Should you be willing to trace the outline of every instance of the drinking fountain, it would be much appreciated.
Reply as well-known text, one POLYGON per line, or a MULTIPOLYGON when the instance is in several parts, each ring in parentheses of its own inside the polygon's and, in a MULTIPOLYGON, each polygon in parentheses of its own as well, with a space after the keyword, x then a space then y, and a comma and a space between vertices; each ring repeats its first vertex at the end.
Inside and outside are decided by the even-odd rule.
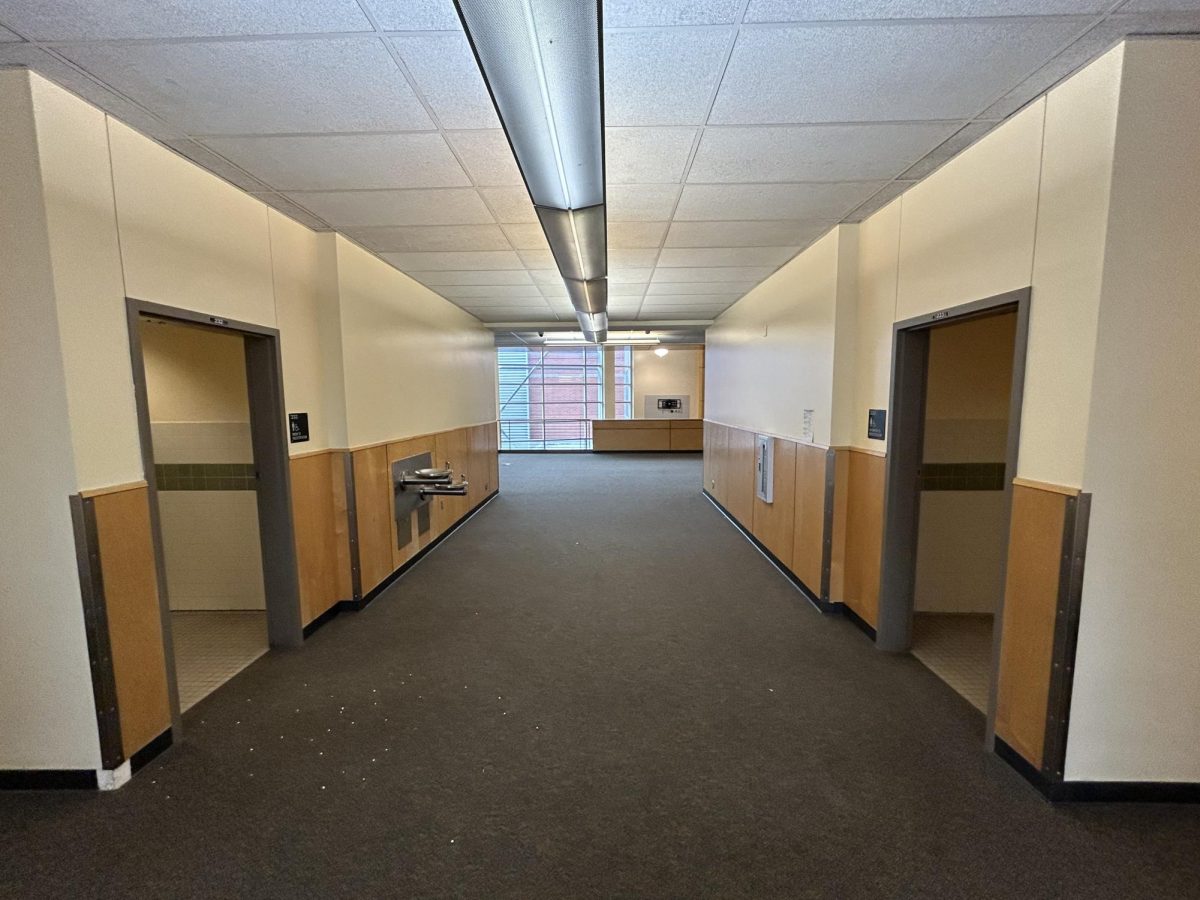
POLYGON ((469 483, 464 472, 458 482, 453 481, 453 473, 448 460, 444 468, 433 468, 431 453, 427 452, 395 461, 391 466, 395 519, 397 531, 397 548, 403 548, 412 541, 412 512, 416 510, 418 532, 423 534, 430 529, 430 517, 429 508, 430 498, 437 496, 467 496, 469 483))

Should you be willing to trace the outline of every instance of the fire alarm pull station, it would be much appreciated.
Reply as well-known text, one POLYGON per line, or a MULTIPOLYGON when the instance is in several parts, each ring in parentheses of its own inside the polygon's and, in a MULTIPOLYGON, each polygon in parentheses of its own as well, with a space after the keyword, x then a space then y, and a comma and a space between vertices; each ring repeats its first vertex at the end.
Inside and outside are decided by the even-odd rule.
POLYGON ((756 435, 756 496, 767 503, 773 503, 773 441, 771 437, 766 435, 756 435))

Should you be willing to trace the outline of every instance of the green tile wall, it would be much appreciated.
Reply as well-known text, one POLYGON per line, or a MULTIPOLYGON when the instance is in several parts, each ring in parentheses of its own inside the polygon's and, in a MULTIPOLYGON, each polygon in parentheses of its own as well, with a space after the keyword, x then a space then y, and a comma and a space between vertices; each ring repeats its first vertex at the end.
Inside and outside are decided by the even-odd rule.
POLYGON ((161 491, 202 491, 257 490, 256 470, 254 464, 156 464, 155 471, 157 489, 161 491))
POLYGON ((1005 484, 1005 462, 997 463, 949 463, 923 464, 921 470, 921 491, 1003 491, 1005 484))

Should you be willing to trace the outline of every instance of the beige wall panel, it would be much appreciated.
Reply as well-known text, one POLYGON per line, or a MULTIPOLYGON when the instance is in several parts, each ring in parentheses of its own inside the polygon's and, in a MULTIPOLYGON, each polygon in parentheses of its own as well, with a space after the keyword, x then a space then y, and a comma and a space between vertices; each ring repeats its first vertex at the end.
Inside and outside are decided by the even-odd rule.
POLYGON ((4 649, 0 657, 0 769, 40 768, 93 769, 101 764, 79 580, 68 497, 78 491, 68 411, 68 393, 60 347, 46 215, 40 189, 38 156, 28 71, 0 71, 0 239, 4 273, 0 280, 0 385, 21 385, 21 389, 0 391, 0 411, 5 425, 0 431, 0 491, 5 499, 0 508, 0 627, 4 649))
POLYGON ((773 502, 769 504, 763 501, 755 494, 753 498, 751 530, 755 537, 773 553, 785 567, 791 568, 793 552, 793 532, 795 517, 796 489, 796 443, 774 437, 773 502))
POLYGON ((1124 47, 1119 47, 1051 92, 1047 99, 1044 149, 1028 341, 1018 475, 1031 479, 1079 487, 1082 482, 1103 267, 1124 47))
POLYGON ((1014 485, 1002 628, 999 677, 997 685, 996 734, 1037 768, 1042 764, 1059 582, 1059 573, 1066 499, 1063 494, 1014 485))
POLYGON ((692 418, 703 418, 703 347, 681 347, 671 346, 667 356, 659 358, 651 348, 633 348, 633 418, 639 419, 645 416, 645 399, 647 395, 683 395, 690 398, 688 414, 692 418))
POLYGON ((144 320, 141 329, 150 418, 152 422, 249 423, 249 408, 244 339, 238 334, 221 332, 183 325, 167 324, 144 320))
POLYGON ((266 205, 115 120, 108 119, 118 220, 127 294, 132 297, 272 327, 276 324, 266 205))
POLYGON ((815 595, 820 593, 822 578, 825 510, 825 480, 827 451, 823 448, 802 444, 797 446, 796 454, 794 543, 791 569, 815 595))
POLYGON ((1200 398, 1200 70, 1200 40, 1132 40, 1126 45, 1097 347, 1083 487, 1093 494, 1067 755, 1067 779, 1200 782, 1200 662, 1200 557, 1195 546, 1200 527, 1200 447, 1192 414, 1200 398))
POLYGON ((393 572, 394 525, 387 446, 378 446, 353 451, 353 462, 361 584, 364 595, 393 572))
POLYGON ((858 292, 855 326, 856 337, 854 403, 849 444, 882 452, 886 451, 886 441, 867 438, 867 410, 872 409, 888 409, 890 401, 891 357, 896 304, 898 262, 902 200, 897 199, 859 225, 857 286, 858 292))
POLYGON ((118 240, 105 114, 41 77, 30 74, 30 83, 37 122, 38 146, 64 370, 66 376, 74 452, 80 485, 89 488, 132 482, 143 478, 124 303, 125 291, 118 240))
POLYGON ((290 463, 293 513, 300 586, 302 623, 306 625, 328 610, 340 600, 350 598, 350 572, 347 566, 348 552, 342 545, 346 542, 344 474, 341 453, 324 452, 292 459, 290 463))
POLYGON ((803 409, 814 409, 812 442, 829 444, 832 425, 835 324, 841 227, 831 231, 723 313, 707 331, 705 374, 706 417, 739 428, 803 440, 803 409))
POLYGON ((144 487, 94 497, 94 503, 107 621, 115 680, 123 751, 127 758, 172 726, 153 540, 151 534, 148 488, 144 487))
POLYGON ((903 195, 898 292, 896 318, 900 320, 1030 285, 1031 281, 1045 100, 1035 101, 962 154, 903 195))
POLYGON ((886 458, 852 450, 848 455, 848 477, 844 594, 843 602, 873 627, 877 627, 883 529, 884 492, 886 469, 886 458))
POLYGON ((497 420, 496 363, 493 336, 479 321, 375 257, 340 237, 336 238, 346 390, 348 441, 354 447, 396 439, 399 435, 433 433, 497 420))

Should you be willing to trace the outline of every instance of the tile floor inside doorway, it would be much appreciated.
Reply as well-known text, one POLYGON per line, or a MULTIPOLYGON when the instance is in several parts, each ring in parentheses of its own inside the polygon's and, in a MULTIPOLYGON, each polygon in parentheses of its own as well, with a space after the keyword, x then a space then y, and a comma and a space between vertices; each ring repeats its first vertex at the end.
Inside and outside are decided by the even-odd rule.
POLYGON ((185 711, 260 657, 269 649, 265 611, 173 611, 171 615, 172 633, 181 710, 185 711))
POLYGON ((986 714, 988 698, 992 650, 993 616, 976 614, 917 613, 914 617, 912 654, 975 707, 986 714))

